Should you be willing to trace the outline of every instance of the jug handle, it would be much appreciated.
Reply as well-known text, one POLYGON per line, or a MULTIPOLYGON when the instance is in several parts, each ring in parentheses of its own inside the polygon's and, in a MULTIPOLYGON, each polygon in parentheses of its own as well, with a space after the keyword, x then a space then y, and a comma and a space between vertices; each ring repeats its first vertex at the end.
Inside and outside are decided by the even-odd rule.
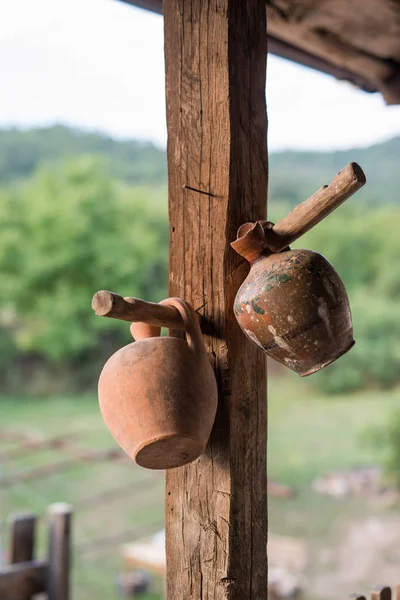
POLYGON ((169 298, 162 301, 158 304, 175 307, 178 310, 182 318, 184 325, 186 334, 186 338, 189 348, 196 354, 201 355, 199 354, 205 355, 206 353, 205 347, 200 327, 198 315, 197 314, 189 303, 180 298, 169 298))

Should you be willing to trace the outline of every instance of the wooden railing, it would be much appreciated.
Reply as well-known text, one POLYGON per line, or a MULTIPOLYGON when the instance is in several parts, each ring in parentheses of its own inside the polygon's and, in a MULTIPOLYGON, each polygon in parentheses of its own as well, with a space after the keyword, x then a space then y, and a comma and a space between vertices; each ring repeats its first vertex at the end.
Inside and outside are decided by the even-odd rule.
MULTIPOLYGON (((371 592, 370 596, 370 600, 400 600, 400 585, 396 585, 393 590, 388 586, 378 586, 371 592)), ((349 600, 366 600, 369 598, 366 596, 357 594, 353 594, 349 596, 349 600)))
POLYGON ((70 600, 70 557, 71 553, 70 542, 71 507, 64 504, 54 504, 49 507, 48 515, 49 519, 48 530, 48 557, 43 560, 36 560, 35 555, 36 516, 31 514, 19 515, 11 519, 8 554, 8 565, 0 568, 0 600, 29 600, 36 594, 46 593, 48 600, 70 600))

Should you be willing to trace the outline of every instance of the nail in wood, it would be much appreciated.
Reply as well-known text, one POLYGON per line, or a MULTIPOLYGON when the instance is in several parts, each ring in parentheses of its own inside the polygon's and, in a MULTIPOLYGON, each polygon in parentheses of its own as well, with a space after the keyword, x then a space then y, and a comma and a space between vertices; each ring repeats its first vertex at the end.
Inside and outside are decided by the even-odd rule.
POLYGON ((215 195, 210 192, 203 191, 192 187, 188 185, 184 184, 182 187, 184 188, 182 189, 186 189, 197 192, 201 194, 207 195, 213 197, 215 195))

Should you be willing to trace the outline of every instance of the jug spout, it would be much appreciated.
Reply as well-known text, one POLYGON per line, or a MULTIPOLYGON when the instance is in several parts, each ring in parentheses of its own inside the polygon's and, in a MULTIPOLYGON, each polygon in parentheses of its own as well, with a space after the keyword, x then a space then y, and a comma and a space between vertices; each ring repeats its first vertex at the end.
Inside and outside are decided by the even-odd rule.
POLYGON ((266 241, 265 231, 260 221, 255 222, 257 223, 246 223, 240 227, 237 233, 237 239, 231 243, 231 247, 238 253, 241 255, 251 264, 253 263, 261 257, 269 253, 269 250, 266 241))

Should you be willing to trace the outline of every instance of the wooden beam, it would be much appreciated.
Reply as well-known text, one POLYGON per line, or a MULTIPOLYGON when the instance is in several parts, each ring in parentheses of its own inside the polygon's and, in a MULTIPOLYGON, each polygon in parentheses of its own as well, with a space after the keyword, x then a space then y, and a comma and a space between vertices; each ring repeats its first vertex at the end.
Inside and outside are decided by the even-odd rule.
MULTIPOLYGON (((326 60, 335 66, 354 73, 378 87, 383 82, 391 77, 396 69, 393 62, 371 54, 351 45, 350 41, 328 30, 320 30, 309 27, 306 19, 299 19, 285 15, 280 9, 271 2, 267 5, 268 23, 268 33, 288 44, 292 44, 296 47, 326 60)), ((318 9, 313 7, 314 13, 318 14, 318 9)))
POLYGON ((47 568, 47 561, 31 561, 8 566, 0 569, 0 598, 6 600, 20 600, 23 598, 30 598, 35 595, 45 592, 45 587, 47 568))
POLYGON ((166 496, 167 600, 189 599, 202 600, 259 600, 267 596, 267 583, 266 380, 265 357, 240 331, 232 310, 235 294, 247 273, 247 265, 229 248, 241 223, 265 218, 267 194, 267 156, 265 86, 267 46, 265 1, 261 0, 242 2, 234 0, 164 0, 167 113, 170 235, 169 295, 183 297, 203 314, 212 332, 205 339, 210 360, 214 366, 219 388, 219 407, 213 433, 205 454, 192 464, 167 472, 166 496), (184 188, 184 184, 212 194, 212 198, 184 188))
MULTIPOLYGON (((288 15, 272 2, 266 2, 270 13, 268 36, 269 52, 297 63, 333 76, 340 80, 346 80, 367 92, 381 92, 387 104, 399 104, 400 100, 398 35, 395 27, 389 36, 386 23, 397 23, 395 9, 389 1, 375 0, 366 3, 362 0, 358 0, 359 4, 350 11, 343 11, 343 3, 318 4, 300 7, 293 2, 287 2, 285 7, 288 15), (371 19, 373 17, 378 35, 370 35, 371 19), (376 22, 376 15, 381 16, 380 22, 376 22), (298 13, 304 12, 303 18, 298 17, 298 13), (379 10, 373 5, 379 1, 379 10)), ((127 3, 159 14, 163 12, 162 0, 121 0, 127 3)))

